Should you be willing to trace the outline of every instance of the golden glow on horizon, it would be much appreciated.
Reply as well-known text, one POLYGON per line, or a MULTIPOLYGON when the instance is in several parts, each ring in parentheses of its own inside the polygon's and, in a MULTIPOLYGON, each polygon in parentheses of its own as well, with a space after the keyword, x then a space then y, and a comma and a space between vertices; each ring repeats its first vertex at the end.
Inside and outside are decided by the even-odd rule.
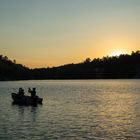
POLYGON ((110 0, 99 2, 98 0, 76 1, 75 2, 62 0, 63 1, 34 1, 30 1, 28 5, 28 0, 21 1, 11 0, 5 1, 0 1, 1 11, 0 36, 0 48, 1 54, 5 55, 14 60, 18 63, 22 64, 31 68, 42 67, 49 67, 58 66, 71 63, 79 63, 83 61, 87 58, 101 58, 105 56, 117 56, 121 54, 131 54, 132 51, 140 50, 140 25, 139 27, 140 22, 139 13, 140 5, 140 1, 135 0, 127 2, 129 0, 120 0, 116 1, 114 0, 110 1, 110 0))
MULTIPOLYGON (((48 67, 58 66, 73 63, 78 63, 83 62, 86 58, 90 58, 91 60, 95 58, 100 58, 108 56, 118 56, 121 54, 131 54, 132 51, 136 51, 139 50, 138 43, 138 41, 133 40, 133 38, 121 36, 114 36, 110 37, 109 35, 105 37, 101 37, 98 39, 93 39, 92 37, 86 38, 84 39, 86 40, 81 40, 77 38, 74 43, 71 41, 67 42, 67 40, 52 42, 47 43, 49 44, 42 44, 45 42, 41 42, 41 44, 40 44, 36 42, 34 44, 27 48, 23 49, 18 48, 18 47, 14 49, 9 51, 10 53, 7 52, 6 54, 2 54, 6 55, 13 60, 14 59, 19 63, 31 68, 35 68, 48 67), (18 53, 17 52, 15 56, 15 50, 19 50, 18 53)), ((30 44, 28 45, 27 43, 28 47, 30 44)), ((3 52, 5 51, 4 49, 3 52)))
POLYGON ((122 54, 126 54, 126 52, 121 50, 116 50, 112 52, 111 55, 112 56, 118 56, 122 54))

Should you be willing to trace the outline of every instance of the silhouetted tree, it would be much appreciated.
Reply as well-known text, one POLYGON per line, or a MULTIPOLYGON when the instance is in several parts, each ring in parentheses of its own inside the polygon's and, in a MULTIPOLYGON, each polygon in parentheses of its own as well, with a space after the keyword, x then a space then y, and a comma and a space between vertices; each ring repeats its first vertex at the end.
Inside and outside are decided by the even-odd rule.
POLYGON ((30 69, 20 64, 16 64, 16 60, 12 61, 6 56, 0 55, 0 80, 15 80, 36 79, 103 79, 116 78, 114 79, 121 78, 140 78, 140 51, 135 51, 137 52, 132 52, 131 55, 125 54, 123 54, 119 56, 115 56, 109 57, 109 56, 101 58, 96 58, 92 60, 88 57, 84 62, 76 64, 69 64, 57 67, 48 68, 42 68, 30 69))

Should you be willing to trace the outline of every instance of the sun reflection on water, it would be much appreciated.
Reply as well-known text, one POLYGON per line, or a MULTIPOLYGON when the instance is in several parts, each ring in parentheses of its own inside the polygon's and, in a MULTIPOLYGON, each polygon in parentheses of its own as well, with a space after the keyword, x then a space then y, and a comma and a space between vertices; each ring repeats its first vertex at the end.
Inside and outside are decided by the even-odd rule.
POLYGON ((100 122, 99 126, 104 132, 105 133, 114 135, 117 137, 119 137, 123 135, 126 137, 132 138, 134 134, 133 130, 135 126, 134 127, 134 123, 138 120, 134 120, 136 119, 136 111, 134 107, 135 101, 135 96, 131 95, 133 94, 121 93, 108 93, 110 94, 105 94, 101 97, 103 102, 101 106, 100 105, 99 118, 100 122))

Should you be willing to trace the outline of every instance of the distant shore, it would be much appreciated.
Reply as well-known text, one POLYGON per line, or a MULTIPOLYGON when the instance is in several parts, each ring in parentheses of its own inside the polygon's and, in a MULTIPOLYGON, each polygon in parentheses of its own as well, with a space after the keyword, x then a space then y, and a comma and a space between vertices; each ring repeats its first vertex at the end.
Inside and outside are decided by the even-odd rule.
POLYGON ((61 66, 49 68, 39 68, 31 69, 21 64, 16 64, 16 60, 12 61, 6 56, 0 55, 0 81, 5 81, 26 80, 53 80, 78 79, 129 79, 139 79, 140 77, 140 51, 135 51, 137 52, 132 52, 131 55, 125 54, 121 54, 120 56, 104 57, 100 59, 101 58, 96 58, 92 60, 88 58, 83 62, 76 64, 69 64, 61 66))

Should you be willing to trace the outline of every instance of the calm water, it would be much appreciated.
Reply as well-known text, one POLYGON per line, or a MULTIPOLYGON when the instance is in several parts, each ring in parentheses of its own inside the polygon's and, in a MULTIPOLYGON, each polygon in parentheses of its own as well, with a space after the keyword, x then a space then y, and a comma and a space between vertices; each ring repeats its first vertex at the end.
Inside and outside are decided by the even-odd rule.
POLYGON ((32 81, 0 82, 0 140, 65 140, 103 140, 122 140, 134 140, 140 140, 140 80, 85 80, 81 81, 79 80, 73 81, 66 80, 62 81, 32 81), (27 91, 28 87, 37 87, 37 91, 39 96, 44 98, 43 104, 36 107, 27 106, 29 107, 13 105, 12 106, 10 92, 16 92, 19 87, 23 87, 27 91))

